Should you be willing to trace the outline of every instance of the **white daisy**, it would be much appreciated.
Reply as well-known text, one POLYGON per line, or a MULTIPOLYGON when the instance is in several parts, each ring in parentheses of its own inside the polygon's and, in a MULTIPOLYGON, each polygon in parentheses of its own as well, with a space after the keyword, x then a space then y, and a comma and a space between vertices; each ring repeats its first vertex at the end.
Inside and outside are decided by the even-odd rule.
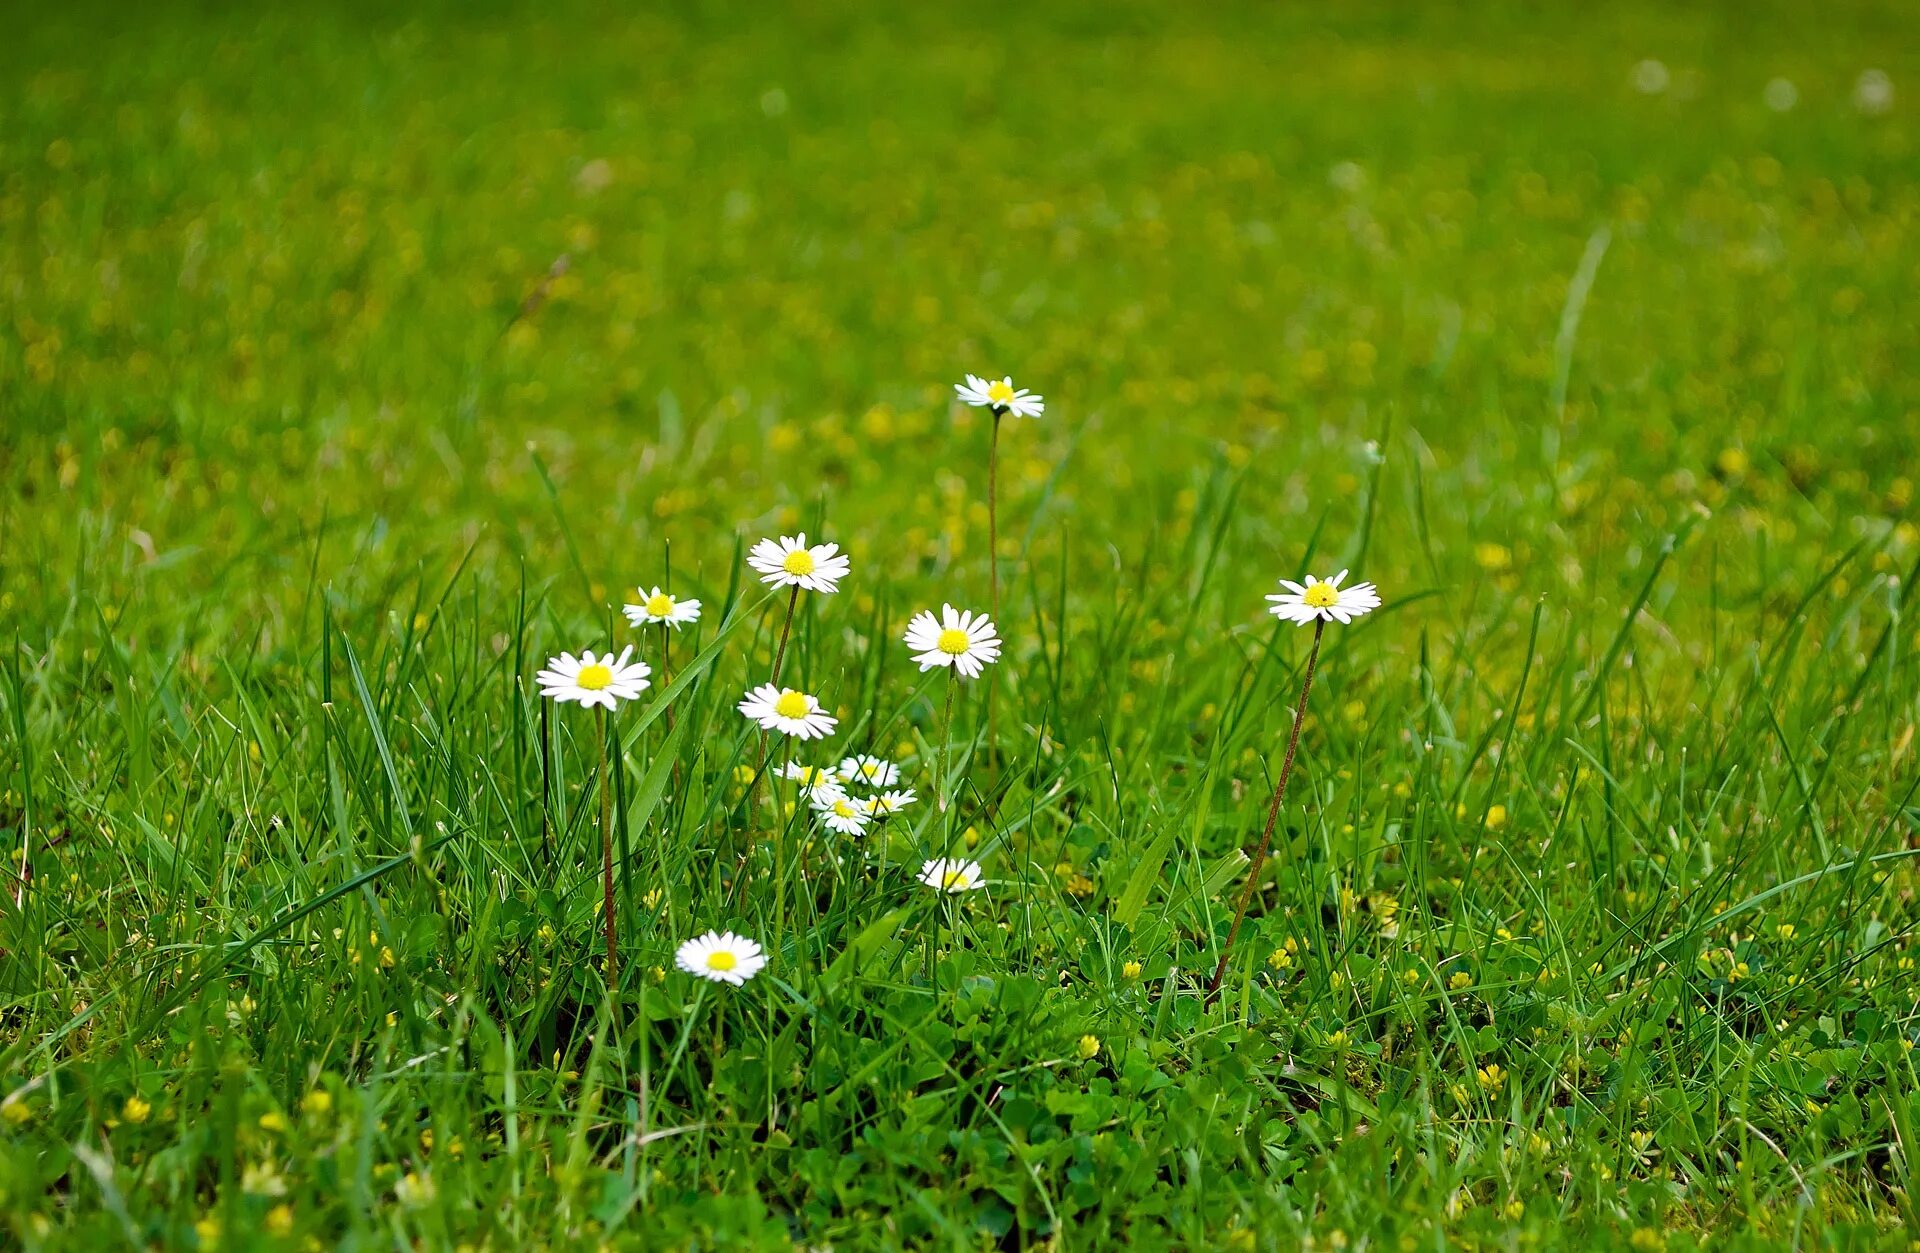
POLYGON ((917 798, 914 792, 910 790, 892 790, 866 798, 858 802, 869 816, 878 819, 883 819, 897 813, 916 802, 917 798))
POLYGON ((761 574, 763 583, 775 587, 797 586, 806 590, 827 593, 836 592, 838 581, 846 577, 850 568, 849 557, 840 553, 836 544, 807 545, 805 533, 795 537, 783 536, 779 540, 763 539, 756 543, 748 555, 748 564, 761 574))
POLYGON ((665 624, 675 629, 699 619, 701 612, 701 602, 696 599, 678 599, 657 586, 650 590, 639 593, 639 603, 626 604, 622 609, 629 622, 636 627, 651 624, 665 624))
POLYGON ((1320 580, 1308 575, 1304 585, 1283 579, 1280 584, 1288 591, 1267 596, 1272 615, 1303 626, 1317 619, 1346 623, 1380 606, 1381 599, 1372 583, 1363 582, 1343 589, 1339 585, 1349 572, 1344 569, 1330 579, 1320 580))
POLYGON ((845 795, 841 779, 833 768, 790 762, 780 768, 780 777, 798 782, 811 798, 826 795, 845 795))
POLYGON ((978 862, 966 860, 931 859, 924 862, 919 878, 920 882, 939 891, 954 893, 983 888, 982 870, 978 862))
POLYGON ((923 673, 937 666, 952 666, 962 676, 969 679, 979 676, 985 665, 999 660, 1001 644, 993 622, 985 615, 957 611, 950 605, 944 605, 939 619, 930 611, 923 611, 911 618, 904 637, 923 673))
POLYGON ((686 941, 677 949, 675 961, 678 969, 714 982, 724 982, 738 987, 755 975, 766 965, 767 959, 760 945, 756 942, 730 932, 722 933, 710 931, 705 935, 686 941))
POLYGON ((970 406, 991 408, 996 414, 1012 413, 1016 416, 1038 418, 1044 411, 1044 401, 1042 397, 1024 389, 1015 389, 1009 376, 995 382, 968 373, 964 384, 955 384, 955 390, 961 400, 970 406))
POLYGON ((777 688, 771 683, 752 688, 738 706, 740 712, 767 730, 775 730, 804 739, 823 738, 834 730, 838 719, 823 712, 817 699, 809 694, 788 688, 777 688))
POLYGON ((898 765, 873 755, 855 755, 843 759, 836 768, 837 776, 846 783, 857 783, 868 788, 879 789, 889 787, 898 781, 900 774, 898 765))
POLYGON ((585 706, 601 705, 611 710, 621 701, 635 698, 649 686, 650 667, 642 662, 627 662, 633 648, 627 646, 616 659, 611 653, 597 654, 589 649, 576 659, 571 653, 563 653, 550 659, 547 668, 538 672, 536 678, 542 695, 562 702, 575 701, 585 706))
POLYGON ((859 835, 872 819, 862 804, 853 800, 843 792, 824 795, 817 793, 813 796, 812 804, 830 830, 847 835, 859 835))

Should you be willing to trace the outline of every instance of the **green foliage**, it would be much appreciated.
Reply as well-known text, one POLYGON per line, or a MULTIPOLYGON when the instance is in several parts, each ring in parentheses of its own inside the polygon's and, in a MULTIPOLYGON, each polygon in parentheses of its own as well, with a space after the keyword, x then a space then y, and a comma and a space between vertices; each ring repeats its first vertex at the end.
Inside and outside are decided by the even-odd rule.
POLYGON ((1919 62, 1911 15, 1891 5, 1282 10, 1260 4, 754 10, 681 3, 621 14, 565 2, 532 9, 41 7, 0 39, 0 842, 11 879, 0 909, 0 1245, 34 1248, 577 1247, 1762 1247, 1907 1248, 1914 1211, 1916 915, 1920 386, 1912 371, 1919 62), (733 706, 771 668, 785 609, 744 571, 742 545, 799 528, 845 545, 855 569, 839 596, 802 598, 785 667, 843 720, 826 748, 772 747, 769 765, 872 751, 901 762, 922 803, 867 837, 824 832, 785 782, 755 785, 762 743, 733 706), (1275 578, 1349 567, 1382 587, 1384 609, 1328 635, 1280 831, 1218 1003, 1203 1000, 1283 750, 1306 637, 1260 613, 1275 578), (999 432, 1001 663, 953 705, 898 641, 917 608, 987 605, 986 419, 949 392, 964 371, 1010 372, 1049 408, 999 432), (655 665, 655 687, 614 722, 619 978, 603 979, 595 716, 539 700, 531 677, 550 654, 613 641, 655 665), (772 962, 743 988, 675 972, 677 944, 712 927, 758 937, 772 962), (701 597, 704 617, 670 644, 618 617, 637 582, 701 597), (980 858, 986 891, 937 896, 912 873, 943 854, 980 858), (1870 65, 1895 84, 1886 109, 1855 99, 1870 65))

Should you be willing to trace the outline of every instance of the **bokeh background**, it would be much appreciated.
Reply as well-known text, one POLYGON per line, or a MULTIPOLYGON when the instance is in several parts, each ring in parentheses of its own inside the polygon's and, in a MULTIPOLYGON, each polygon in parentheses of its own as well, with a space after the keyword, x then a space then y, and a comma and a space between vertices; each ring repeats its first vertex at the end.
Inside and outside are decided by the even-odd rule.
POLYGON ((194 624, 212 642, 290 610, 319 577, 342 587, 460 563, 497 583, 569 569, 554 506, 527 449, 545 460, 592 582, 608 596, 671 536, 684 566, 719 580, 736 534, 824 520, 870 570, 931 574, 982 552, 982 424, 949 407, 962 370, 1006 372, 1049 396, 1048 420, 1010 433, 1007 472, 1015 545, 1043 554, 1066 527, 1125 567, 1186 527, 1222 471, 1245 471, 1226 562, 1264 580, 1299 561, 1317 520, 1356 535, 1371 440, 1388 456, 1370 571, 1390 586, 1478 587, 1487 573, 1576 605, 1639 586, 1639 553, 1696 505, 1750 510, 1734 533, 1802 563, 1908 518, 1916 435, 1916 40, 1900 5, 1278 5, 606 6, 61 5, 16 12, 0 55, 0 523, 14 608, 101 561, 160 596, 221 592, 194 624), (1570 286, 1598 232, 1606 235, 1575 335, 1563 334, 1570 286))

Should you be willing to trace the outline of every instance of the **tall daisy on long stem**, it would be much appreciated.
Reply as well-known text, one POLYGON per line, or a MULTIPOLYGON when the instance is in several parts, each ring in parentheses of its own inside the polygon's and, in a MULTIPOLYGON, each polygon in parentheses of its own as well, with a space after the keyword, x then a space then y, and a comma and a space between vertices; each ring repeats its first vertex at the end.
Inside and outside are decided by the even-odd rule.
POLYGON ((1267 597, 1270 612, 1279 619, 1300 625, 1313 624, 1314 631, 1281 770, 1269 808, 1263 835, 1253 858, 1228 936, 1207 992, 1209 1002, 1217 994, 1227 968, 1231 952, 1259 882, 1291 774, 1326 624, 1331 620, 1346 624, 1378 607, 1382 603, 1372 583, 1360 583, 1343 590, 1339 585, 1349 572, 1343 570, 1328 581, 1308 576, 1304 584, 1280 580, 1285 591, 1267 597))
MULTIPOLYGON (((994 381, 967 373, 965 382, 954 386, 960 400, 972 407, 989 409, 992 416, 989 445, 988 470, 988 486, 990 615, 999 620, 997 518, 997 445, 1001 420, 1006 414, 1037 419, 1044 413, 1045 403, 1042 397, 1025 389, 1015 389, 1010 376, 994 381)), ((988 695, 989 721, 989 740, 993 739, 993 693, 990 685, 988 695)))
POLYGON ((615 993, 618 966, 611 803, 612 789, 607 750, 610 722, 620 702, 637 698, 650 684, 650 669, 644 662, 628 662, 633 649, 629 646, 616 658, 610 653, 597 655, 589 649, 578 658, 567 652, 549 660, 548 666, 536 676, 542 695, 561 703, 573 702, 601 709, 597 721, 600 815, 603 850, 603 905, 606 951, 605 978, 610 997, 615 993))
POLYGON ((763 583, 773 588, 787 587, 791 590, 773 666, 772 680, 777 683, 799 595, 802 590, 831 594, 838 590, 838 582, 849 574, 850 560, 832 543, 808 546, 805 532, 798 535, 759 540, 749 552, 748 563, 761 577, 763 583))
POLYGON ((938 797, 938 806, 944 813, 951 798, 953 704, 960 679, 974 679, 1000 657, 1001 642, 992 618, 969 611, 956 611, 951 604, 944 604, 940 616, 924 610, 912 617, 903 636, 923 674, 939 666, 950 670, 945 707, 945 740, 938 797))
MULTIPOLYGON (((800 593, 803 589, 829 595, 838 591, 838 582, 849 574, 850 560, 834 543, 808 545, 806 534, 760 539, 749 552, 747 561, 768 587, 789 587, 790 592, 768 686, 774 699, 764 702, 769 710, 787 693, 777 686, 800 593)), ((767 738, 764 732, 760 738, 758 773, 766 773, 767 738)), ((744 702, 741 711, 761 723, 763 731, 774 729, 778 724, 748 711, 744 702)), ((790 733, 813 738, 781 726, 790 733)), ((749 692, 749 700, 759 694, 749 692)))
MULTIPOLYGON (((701 615, 701 602, 697 599, 678 598, 659 586, 650 589, 638 589, 637 602, 624 605, 623 612, 629 623, 638 630, 650 625, 659 626, 661 650, 660 656, 661 682, 663 686, 671 682, 672 674, 670 660, 671 634, 698 620, 701 615)), ((669 705, 666 711, 666 732, 670 738, 674 728, 675 710, 669 705)), ((671 580, 671 564, 669 547, 666 564, 667 577, 671 580)), ((679 779, 679 764, 676 760, 674 772, 676 786, 679 779)))

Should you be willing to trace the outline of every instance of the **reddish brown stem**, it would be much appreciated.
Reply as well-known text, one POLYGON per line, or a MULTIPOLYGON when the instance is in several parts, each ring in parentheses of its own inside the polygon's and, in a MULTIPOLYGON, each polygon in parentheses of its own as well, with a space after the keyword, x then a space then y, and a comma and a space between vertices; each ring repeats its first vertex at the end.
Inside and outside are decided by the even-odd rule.
POLYGON ((1317 662, 1317 658, 1326 620, 1317 619, 1282 767, 1271 802, 1263 835, 1254 856, 1232 925, 1215 972, 1208 986, 1206 997, 1209 1004, 1218 993, 1227 968, 1232 950, 1257 887, 1268 853, 1292 769, 1317 662))

